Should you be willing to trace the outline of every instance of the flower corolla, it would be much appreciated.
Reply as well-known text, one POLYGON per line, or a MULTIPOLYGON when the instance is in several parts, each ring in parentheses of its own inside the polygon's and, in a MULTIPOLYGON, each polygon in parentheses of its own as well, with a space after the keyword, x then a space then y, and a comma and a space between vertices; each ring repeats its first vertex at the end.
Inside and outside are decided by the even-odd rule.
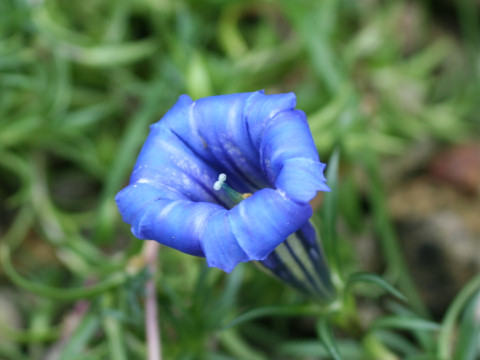
MULTIPOLYGON (((320 162, 304 112, 295 109, 296 99, 294 93, 267 95, 259 91, 208 97, 194 101, 184 94, 159 122, 153 124, 132 172, 129 185, 118 193, 116 201, 124 221, 130 224, 132 232, 137 238, 154 240, 188 254, 205 257, 209 266, 218 267, 229 273, 239 262, 267 259, 274 249, 307 224, 313 212, 309 203, 319 191, 328 191, 323 173, 325 165, 320 162), (238 194, 247 194, 238 202, 228 192, 220 189, 224 181, 238 194), (214 184, 220 180, 222 184, 216 186, 219 190, 214 189, 214 184)), ((277 266, 270 257, 270 267, 277 266)))

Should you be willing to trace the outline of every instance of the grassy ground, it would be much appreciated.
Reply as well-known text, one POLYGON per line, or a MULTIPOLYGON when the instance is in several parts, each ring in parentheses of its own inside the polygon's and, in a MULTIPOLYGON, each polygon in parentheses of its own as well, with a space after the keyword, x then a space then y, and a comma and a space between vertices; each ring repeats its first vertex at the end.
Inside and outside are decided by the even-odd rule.
POLYGON ((194 98, 212 95, 264 89, 269 93, 295 91, 299 108, 306 111, 321 158, 329 163, 329 184, 333 189, 313 218, 321 231, 324 247, 342 295, 325 322, 325 308, 246 264, 228 275, 205 266, 204 261, 162 247, 156 277, 164 359, 321 359, 341 356, 345 359, 478 359, 480 326, 475 316, 480 286, 478 276, 467 279, 445 311, 432 317, 431 310, 411 276, 394 223, 389 215, 389 192, 393 182, 403 182, 405 172, 394 178, 385 173, 385 167, 415 156, 418 144, 429 143, 435 152, 449 145, 475 142, 478 138, 480 101, 479 6, 472 1, 289 0, 273 1, 171 0, 66 1, 0 0, 0 234, 1 238, 0 303, 0 359, 143 359, 146 355, 142 300, 144 284, 148 277, 141 254, 142 242, 133 238, 117 212, 113 197, 125 184, 148 128, 185 92, 194 98), (379 246, 379 277, 357 273, 369 267, 357 256, 359 239, 379 246), (395 293, 382 279, 392 284, 408 298, 407 303, 386 292, 395 293))

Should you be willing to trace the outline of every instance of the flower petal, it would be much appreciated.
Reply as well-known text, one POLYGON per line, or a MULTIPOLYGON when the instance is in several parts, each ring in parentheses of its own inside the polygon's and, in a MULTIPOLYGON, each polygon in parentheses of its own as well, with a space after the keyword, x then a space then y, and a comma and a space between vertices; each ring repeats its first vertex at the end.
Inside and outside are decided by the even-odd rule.
POLYGON ((325 182, 326 180, 323 174, 325 164, 307 159, 299 158, 291 158, 284 162, 282 170, 276 180, 275 186, 279 189, 284 190, 290 198, 300 202, 307 202, 314 198, 318 191, 331 191, 325 182))
POLYGON ((188 146, 171 131, 167 128, 161 128, 155 127, 152 130, 145 143, 139 156, 130 179, 131 183, 142 182, 157 186, 169 187, 172 191, 172 196, 167 197, 174 199, 178 198, 180 193, 185 198, 194 201, 198 201, 217 202, 225 205, 228 201, 226 197, 222 198, 222 194, 214 191, 212 185, 218 178, 219 169, 215 167, 215 164, 207 163, 193 153, 188 146))
POLYGON ((294 110, 296 103, 296 98, 294 93, 266 95, 262 92, 256 92, 249 98, 244 111, 244 121, 246 122, 249 134, 254 148, 258 149, 266 126, 270 123, 277 114, 283 111, 294 110))
POLYGON ((230 220, 232 231, 240 246, 249 257, 250 260, 262 260, 282 242, 308 220, 312 213, 312 209, 308 203, 298 203, 290 199, 281 191, 270 189, 263 189, 241 202, 229 212, 230 220))
POLYGON ((228 210, 225 210, 214 214, 209 218, 204 230, 202 237, 202 246, 208 265, 210 266, 219 268, 227 272, 231 272, 236 265, 240 262, 245 262, 250 260, 250 258, 239 245, 237 239, 233 234, 228 210))
POLYGON ((241 192, 252 192, 261 188, 274 185, 268 182, 260 166, 258 148, 265 126, 280 112, 294 109, 296 100, 294 93, 271 95, 266 95, 261 91, 252 93, 246 93, 216 96, 200 99, 192 103, 190 99, 184 96, 180 98, 175 106, 164 117, 162 121, 152 126, 152 132, 157 127, 169 128, 177 137, 181 139, 198 158, 209 164, 215 164, 220 172, 228 173, 230 186, 241 192))
POLYGON ((169 196, 170 196, 170 190, 166 190, 146 183, 133 183, 122 190, 116 195, 115 200, 120 213, 124 221, 132 225, 140 215, 143 210, 155 200, 169 196))
POLYGON ((301 110, 279 112, 266 127, 260 145, 260 156, 263 169, 270 181, 274 183, 276 188, 284 190, 293 200, 304 202, 308 202, 314 197, 317 191, 328 191, 323 173, 325 165, 320 163, 313 139, 309 129, 305 114, 301 110))
POLYGON ((155 240, 165 245, 189 254, 199 256, 204 256, 200 239, 209 218, 217 212, 226 211, 221 205, 205 202, 194 202, 183 199, 173 200, 164 198, 167 192, 142 183, 129 185, 117 195, 116 199, 120 212, 124 215, 124 220, 132 225, 132 232, 137 238, 155 240))

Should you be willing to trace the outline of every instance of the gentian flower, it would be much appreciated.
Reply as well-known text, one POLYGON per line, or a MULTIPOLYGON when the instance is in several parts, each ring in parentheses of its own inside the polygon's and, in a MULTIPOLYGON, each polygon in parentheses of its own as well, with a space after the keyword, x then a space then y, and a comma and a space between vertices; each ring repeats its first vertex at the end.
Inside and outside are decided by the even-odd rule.
POLYGON ((305 256, 311 264, 309 271, 324 271, 323 275, 317 273, 316 278, 329 275, 315 234, 309 222, 313 210, 309 203, 319 191, 328 191, 323 172, 325 165, 320 162, 304 112, 295 109, 296 99, 294 93, 269 95, 258 92, 207 97, 193 102, 187 95, 180 96, 177 102, 160 121, 154 124, 137 160, 127 187, 118 193, 116 201, 124 221, 130 224, 133 234, 140 239, 151 239, 188 254, 205 257, 208 265, 230 272, 238 263, 256 260, 284 280, 300 288, 307 282, 314 288, 307 276, 302 280, 297 271, 292 271, 284 257, 274 251, 277 247, 290 257, 292 262, 305 267, 304 260, 292 258, 293 249, 291 243, 297 241, 305 256))

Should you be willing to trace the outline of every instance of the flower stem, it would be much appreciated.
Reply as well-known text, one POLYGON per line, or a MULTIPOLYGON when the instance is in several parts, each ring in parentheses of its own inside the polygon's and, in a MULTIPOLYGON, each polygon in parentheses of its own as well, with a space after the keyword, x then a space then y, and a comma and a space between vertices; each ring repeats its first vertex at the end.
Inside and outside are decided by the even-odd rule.
POLYGON ((147 268, 151 276, 147 281, 145 285, 145 325, 147 341, 148 355, 148 360, 162 360, 161 349, 161 342, 157 307, 157 303, 155 283, 155 279, 154 275, 157 269, 157 261, 160 244, 151 240, 147 240, 143 248, 143 254, 147 264, 147 268))

